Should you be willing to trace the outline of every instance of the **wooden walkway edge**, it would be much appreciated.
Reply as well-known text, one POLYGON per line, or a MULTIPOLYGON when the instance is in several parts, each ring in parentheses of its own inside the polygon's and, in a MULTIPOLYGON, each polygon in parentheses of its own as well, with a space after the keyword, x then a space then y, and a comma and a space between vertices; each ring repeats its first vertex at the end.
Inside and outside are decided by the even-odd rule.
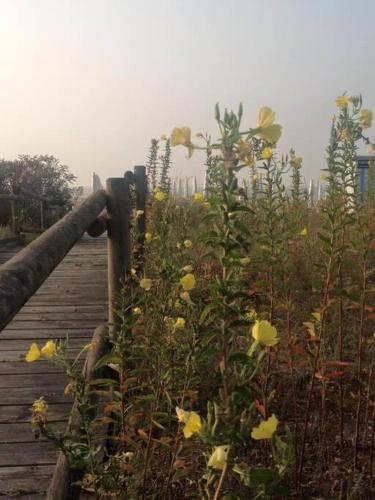
MULTIPOLYGON (((30 427, 30 407, 36 398, 44 396, 49 406, 49 420, 58 428, 64 428, 71 409, 72 401, 63 391, 67 381, 58 369, 43 361, 28 363, 23 359, 32 341, 41 345, 50 339, 64 338, 69 335, 72 356, 91 340, 95 327, 107 321, 107 237, 102 237, 95 239, 84 237, 78 242, 35 294, 14 318, 0 335, 0 498, 15 498, 30 499, 43 498, 51 478, 56 461, 57 453, 49 443, 35 440, 30 427)), ((13 255, 16 249, 4 246, 0 251, 0 265, 13 255)))

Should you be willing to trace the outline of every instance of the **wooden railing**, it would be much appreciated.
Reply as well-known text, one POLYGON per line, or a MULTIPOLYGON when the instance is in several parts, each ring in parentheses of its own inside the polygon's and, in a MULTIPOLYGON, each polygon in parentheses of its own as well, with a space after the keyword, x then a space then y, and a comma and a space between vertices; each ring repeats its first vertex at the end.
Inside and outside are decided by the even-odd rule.
POLYGON ((41 233, 45 230, 46 226, 51 224, 51 219, 55 220, 61 218, 62 207, 54 204, 51 200, 45 197, 39 196, 21 189, 20 193, 14 194, 0 194, 0 200, 9 204, 10 211, 9 218, 10 237, 1 239, 0 242, 16 240, 24 242, 24 232, 33 233, 41 233), (33 219, 32 224, 25 218, 26 214, 32 208, 37 214, 33 219), (30 207, 33 202, 37 206, 30 207))
MULTIPOLYGON (((132 205, 130 201, 134 198, 134 208, 142 212, 137 218, 137 231, 136 252, 143 253, 146 213, 146 181, 145 166, 136 166, 133 172, 126 172, 123 178, 111 178, 107 180, 106 189, 94 193, 79 207, 73 210, 47 230, 29 245, 0 267, 0 333, 27 301, 38 289, 69 251, 85 232, 93 236, 98 236, 107 231, 108 251, 108 325, 98 325, 94 334, 96 348, 88 354, 84 370, 84 375, 87 381, 98 377, 94 369, 96 362, 103 354, 106 348, 106 335, 108 328, 117 329, 118 316, 113 312, 117 309, 124 278, 130 273, 131 263, 131 243, 130 226, 132 205)), ((47 495, 47 500, 64 500, 75 497, 72 484, 78 477, 72 477, 67 458, 60 453, 47 495)), ((79 414, 74 404, 69 424, 70 428, 79 428, 79 414)))

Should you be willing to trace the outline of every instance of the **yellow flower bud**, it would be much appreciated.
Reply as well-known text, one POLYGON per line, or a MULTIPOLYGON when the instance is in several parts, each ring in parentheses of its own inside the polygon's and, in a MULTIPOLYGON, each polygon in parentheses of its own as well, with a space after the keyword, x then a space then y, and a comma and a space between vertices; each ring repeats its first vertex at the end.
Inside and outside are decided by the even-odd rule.
POLYGON ((150 279, 144 278, 140 280, 140 287, 145 290, 148 291, 151 289, 152 285, 152 280, 150 279))
POLYGON ((273 152, 271 148, 267 147, 266 148, 265 147, 261 153, 261 158, 267 160, 273 157, 273 152))

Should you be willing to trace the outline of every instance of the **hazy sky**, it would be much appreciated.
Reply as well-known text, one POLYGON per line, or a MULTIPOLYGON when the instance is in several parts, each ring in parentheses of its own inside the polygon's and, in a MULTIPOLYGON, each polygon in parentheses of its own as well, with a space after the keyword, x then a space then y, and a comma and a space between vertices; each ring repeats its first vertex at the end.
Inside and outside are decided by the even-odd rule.
MULTIPOLYGON (((255 126, 259 107, 267 104, 277 111, 277 120, 284 128, 279 150, 286 153, 292 145, 304 159, 304 172, 307 177, 317 177, 324 161, 334 98, 345 91, 363 94, 365 106, 375 110, 375 0, 15 0, 0 0, 0 157, 11 159, 20 154, 52 154, 68 165, 81 183, 90 184, 93 170, 103 178, 120 175, 134 164, 145 163, 150 139, 171 131, 174 126, 189 125, 194 133, 207 131, 216 136, 213 114, 215 102, 234 109, 241 100, 244 105, 244 125, 255 126)), ((203 173, 203 155, 198 152, 188 162, 183 148, 174 151, 174 174, 183 176, 203 173)))

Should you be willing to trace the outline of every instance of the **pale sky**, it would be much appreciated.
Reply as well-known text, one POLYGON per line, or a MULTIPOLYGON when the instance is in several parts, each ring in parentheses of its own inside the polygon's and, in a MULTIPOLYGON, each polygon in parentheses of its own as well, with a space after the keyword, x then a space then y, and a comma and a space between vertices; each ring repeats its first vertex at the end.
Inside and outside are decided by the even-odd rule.
MULTIPOLYGON (((217 101, 223 106, 236 109, 241 100, 244 105, 244 126, 256 126, 258 108, 267 104, 276 110, 278 122, 283 125, 283 135, 278 147, 281 154, 293 146, 303 159, 305 177, 317 177, 324 161, 335 97, 346 91, 351 94, 363 93, 365 107, 375 110, 375 0, 32 0, 0 0, 0 158, 13 159, 19 154, 52 154, 69 166, 80 184, 90 185, 92 172, 97 172, 103 180, 111 176, 121 176, 126 169, 145 162, 151 138, 170 133, 174 126, 189 125, 194 133, 209 131, 215 138, 214 106, 217 101)), ((203 175, 203 155, 198 152, 188 161, 183 147, 173 151, 174 175, 203 175)), ((375 136, 375 126, 369 134, 375 136)))

